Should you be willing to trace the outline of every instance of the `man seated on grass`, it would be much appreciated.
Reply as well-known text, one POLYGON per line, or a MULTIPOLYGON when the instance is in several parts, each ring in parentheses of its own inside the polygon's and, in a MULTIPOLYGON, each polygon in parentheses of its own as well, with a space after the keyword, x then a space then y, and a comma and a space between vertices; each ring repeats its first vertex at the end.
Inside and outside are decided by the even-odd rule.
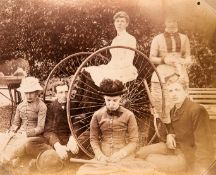
POLYGON ((36 168, 41 171, 57 171, 61 169, 65 160, 68 160, 69 155, 77 154, 79 150, 78 145, 73 136, 71 136, 71 132, 68 125, 66 109, 66 101, 68 90, 68 86, 62 82, 55 86, 55 91, 57 99, 49 105, 48 103, 48 108, 45 126, 45 129, 43 137, 35 139, 33 139, 28 143, 27 147, 27 151, 29 154, 33 153, 33 156, 38 158, 37 159, 33 159, 30 163, 31 168, 36 168))
POLYGON ((178 74, 174 74, 168 78, 167 83, 167 87, 170 97, 172 101, 175 105, 170 112, 171 120, 171 124, 167 124, 168 131, 166 144, 164 143, 159 143, 143 147, 136 153, 136 157, 142 158, 154 164, 156 168, 162 171, 178 172, 187 170, 189 173, 200 174, 208 168, 214 159, 213 139, 209 124, 209 115, 204 107, 192 101, 188 98, 187 87, 187 81, 180 79, 178 74))

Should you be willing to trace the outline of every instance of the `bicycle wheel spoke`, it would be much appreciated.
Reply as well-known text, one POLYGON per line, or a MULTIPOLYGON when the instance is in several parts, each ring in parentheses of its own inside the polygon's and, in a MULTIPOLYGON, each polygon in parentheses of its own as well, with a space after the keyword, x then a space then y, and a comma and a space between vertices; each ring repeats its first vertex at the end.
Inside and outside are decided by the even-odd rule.
POLYGON ((88 150, 91 149, 91 151, 93 151, 90 144, 88 144, 89 145, 85 148, 88 150))
POLYGON ((143 84, 144 79, 142 79, 142 81, 138 83, 138 87, 137 85, 136 88, 132 89, 130 92, 131 95, 130 94, 130 98, 132 94, 133 94, 136 89, 139 89, 137 88, 141 86, 141 84, 143 84))
POLYGON ((72 109, 85 109, 96 108, 104 106, 102 105, 94 105, 96 106, 92 106, 82 107, 78 107, 72 109))
POLYGON ((79 140, 84 134, 86 134, 87 131, 90 130, 90 127, 86 128, 78 137, 79 140))
POLYGON ((90 126, 90 122, 89 124, 87 124, 83 126, 76 130, 76 132, 77 132, 88 126, 90 126))
POLYGON ((93 114, 95 112, 85 112, 87 113, 82 113, 75 115, 71 115, 70 118, 72 119, 78 117, 83 114, 88 115, 89 114, 93 114))
MULTIPOLYGON (((94 100, 95 101, 91 101, 93 102, 97 101, 104 102, 104 101, 97 98, 96 98, 89 96, 76 93, 76 97, 79 96, 77 97, 81 97, 94 100)), ((101 104, 103 104, 102 102, 101 104)))
POLYGON ((70 102, 74 103, 85 104, 98 104, 103 105, 105 103, 92 102, 85 101, 87 102, 83 101, 77 101, 73 100, 70 102))
POLYGON ((84 118, 73 123, 75 125, 81 122, 82 121, 86 120, 92 117, 92 115, 89 116, 84 118))
POLYGON ((81 87, 76 87, 77 90, 81 90, 91 93, 91 94, 99 96, 99 94, 95 92, 91 91, 87 89, 85 89, 81 87))
POLYGON ((82 145, 91 139, 89 138, 85 140, 83 141, 85 142, 81 142, 82 145))
POLYGON ((135 102, 131 101, 131 105, 142 106, 148 105, 150 104, 146 102, 142 102, 138 103, 140 102, 133 103, 135 102))
POLYGON ((144 95, 146 91, 145 89, 140 90, 142 91, 137 91, 139 92, 134 95, 132 97, 132 94, 130 98, 132 102, 134 100, 136 99, 137 102, 137 97, 142 96, 143 97, 147 97, 144 95))
POLYGON ((94 93, 97 93, 98 91, 92 87, 87 84, 85 84, 87 83, 81 80, 79 80, 81 84, 82 82, 85 86, 86 87, 92 89, 94 93))

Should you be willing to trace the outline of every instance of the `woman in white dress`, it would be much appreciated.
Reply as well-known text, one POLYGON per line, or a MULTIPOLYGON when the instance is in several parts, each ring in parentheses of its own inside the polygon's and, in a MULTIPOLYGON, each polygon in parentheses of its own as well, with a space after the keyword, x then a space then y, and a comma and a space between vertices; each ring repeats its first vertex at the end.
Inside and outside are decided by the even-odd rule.
MULTIPOLYGON (((138 74, 136 68, 133 64, 133 60, 134 58, 135 52, 131 50, 122 48, 113 48, 115 49, 110 49, 111 57, 111 59, 109 63, 105 65, 95 66, 86 67, 85 70, 90 73, 91 76, 95 84, 98 86, 103 79, 107 79, 108 78, 114 80, 119 80, 125 83, 136 79, 138 74)), ((125 46, 133 48, 136 48, 136 39, 126 31, 126 29, 129 24, 129 17, 127 13, 123 11, 120 11, 115 14, 113 18, 114 20, 114 25, 117 32, 117 36, 113 39, 111 46, 125 46)))

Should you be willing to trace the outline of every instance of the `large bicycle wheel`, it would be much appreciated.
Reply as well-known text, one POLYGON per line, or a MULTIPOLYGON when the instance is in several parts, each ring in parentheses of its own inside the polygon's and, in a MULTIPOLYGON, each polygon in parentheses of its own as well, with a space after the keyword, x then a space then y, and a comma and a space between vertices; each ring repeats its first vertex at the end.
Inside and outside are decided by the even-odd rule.
MULTIPOLYGON (((98 93, 98 88, 93 81, 90 74, 85 70, 86 67, 93 66, 98 66, 104 64, 106 65, 110 60, 111 55, 109 53, 109 49, 115 49, 119 48, 124 49, 129 49, 135 52, 133 63, 137 70, 138 74, 136 79, 125 84, 128 89, 128 93, 123 96, 122 101, 122 105, 133 112, 136 117, 139 129, 139 134, 140 146, 142 146, 152 142, 152 137, 155 137, 155 128, 153 122, 153 118, 149 108, 150 104, 149 97, 147 92, 150 88, 150 80, 153 72, 155 71, 160 81, 160 78, 155 67, 143 53, 135 49, 129 47, 119 46, 110 46, 101 49, 95 52, 88 57, 83 62, 77 70, 73 77, 72 81, 70 83, 69 91, 67 101, 67 108, 68 120, 70 128, 80 147, 88 156, 92 158, 94 156, 93 151, 90 145, 89 135, 90 131, 90 121, 94 112, 100 108, 105 105, 103 97, 98 93), (104 57, 98 57, 98 55, 102 55, 104 57)), ((160 83, 161 87, 162 106, 161 107, 164 112, 164 97, 162 88, 162 84, 160 83)))
POLYGON ((59 62, 52 70, 48 76, 48 77, 45 83, 44 92, 43 97, 44 101, 50 101, 54 99, 55 98, 54 95, 55 95, 54 88, 55 84, 59 82, 60 81, 65 81, 69 83, 75 73, 77 69, 88 56, 92 54, 92 52, 80 52, 78 53, 77 53, 70 55, 59 62))

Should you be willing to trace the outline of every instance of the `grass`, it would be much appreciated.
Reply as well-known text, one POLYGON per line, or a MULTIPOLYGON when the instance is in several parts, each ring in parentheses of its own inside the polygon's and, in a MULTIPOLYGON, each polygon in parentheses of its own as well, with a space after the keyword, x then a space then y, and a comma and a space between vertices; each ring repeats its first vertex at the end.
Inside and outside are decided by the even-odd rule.
POLYGON ((3 132, 7 130, 8 129, 10 125, 11 113, 12 108, 11 105, 6 105, 8 106, 1 106, 0 109, 0 132, 3 132))
MULTIPOLYGON (((67 164, 64 169, 60 172, 50 173, 46 173, 34 171, 29 171, 27 167, 28 163, 27 161, 22 161, 22 164, 16 168, 10 168, 8 169, 9 173, 9 175, 44 175, 42 174, 51 175, 71 175, 75 174, 79 166, 77 165, 71 164, 67 164)), ((1 106, 0 109, 0 132, 4 132, 10 127, 11 113, 12 108, 11 105, 6 105, 8 106, 1 106)), ((0 172, 1 173, 1 170, 0 172)), ((3 174, 0 174, 1 175, 3 174)))
MULTIPOLYGON (((29 158, 26 162, 26 160, 23 160, 21 166, 19 166, 16 168, 10 168, 9 170, 9 174, 5 174, 8 175, 45 175, 43 174, 50 175, 75 175, 80 165, 78 164, 67 163, 63 170, 59 172, 50 173, 34 171, 28 171, 30 170, 27 167, 29 158)), ((0 107, 0 132, 2 132, 6 131, 9 127, 10 126, 11 112, 12 107, 9 105, 5 106, 0 107)), ((191 174, 185 173, 167 173, 166 175, 189 175, 191 174)), ((164 173, 155 173, 157 172, 148 175, 165 175, 164 173)), ((1 173, 1 169, 0 171, 0 175, 5 175, 1 173)), ((148 174, 144 174, 142 175, 146 175, 148 174)))

